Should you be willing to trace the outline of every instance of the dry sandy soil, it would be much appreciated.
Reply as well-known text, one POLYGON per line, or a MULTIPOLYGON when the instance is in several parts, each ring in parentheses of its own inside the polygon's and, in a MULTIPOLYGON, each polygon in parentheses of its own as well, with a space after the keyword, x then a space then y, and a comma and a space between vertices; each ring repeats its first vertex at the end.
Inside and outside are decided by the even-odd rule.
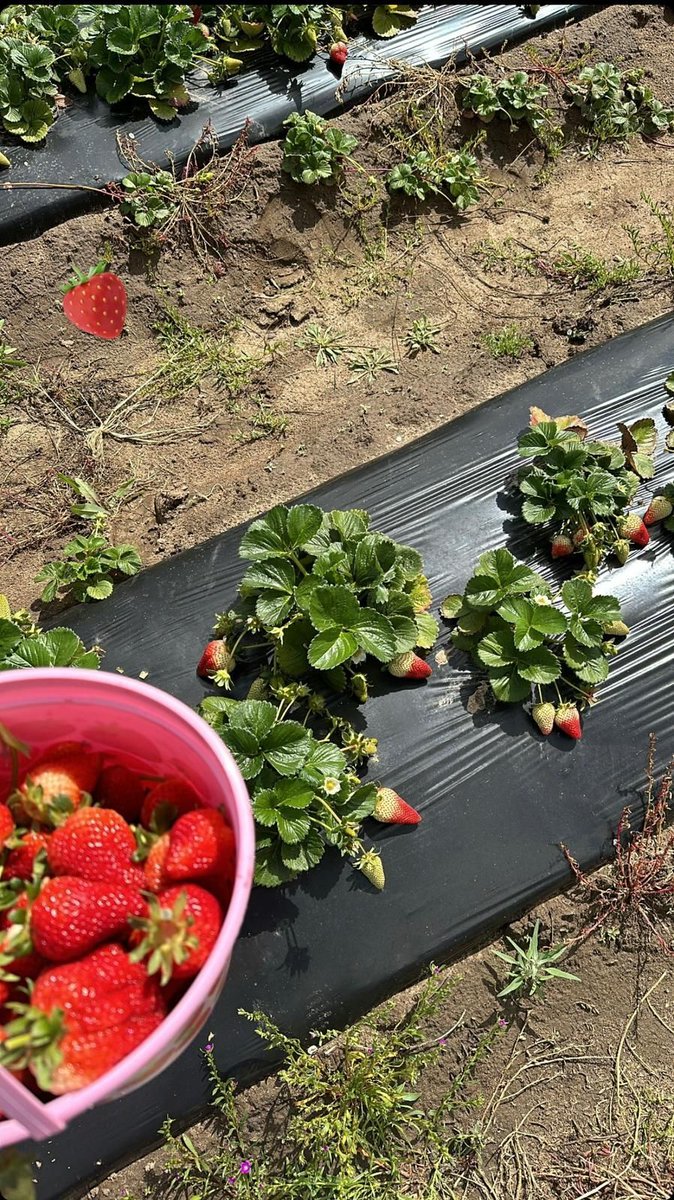
MULTIPOLYGON (((1 437, 0 587, 18 605, 37 608, 36 572, 75 528, 57 472, 85 475, 104 497, 128 477, 135 484, 114 522, 115 538, 137 544, 147 565, 169 556, 351 467, 385 453, 579 352, 669 310, 672 282, 649 274, 626 286, 592 289, 557 279, 544 268, 565 248, 582 248, 611 260, 633 254, 626 225, 654 237, 658 228, 642 196, 669 201, 674 144, 637 139, 588 159, 573 139, 553 164, 530 138, 490 126, 481 153, 490 184, 482 204, 459 221, 444 207, 356 203, 364 178, 349 174, 343 191, 301 188, 281 174, 279 145, 261 146, 243 200, 228 214, 229 244, 222 272, 208 269, 180 244, 149 261, 132 244, 116 209, 79 218, 2 252, 0 282, 8 340, 39 373, 39 380, 0 413, 11 420, 1 437), (126 334, 114 347, 91 340, 64 323, 57 292, 72 263, 89 264, 106 248, 127 283, 130 305, 126 334), (171 390, 161 373, 167 355, 155 332, 168 307, 212 337, 231 337, 244 378, 240 390, 210 372, 192 388, 171 390), (398 368, 367 382, 353 380, 346 354, 324 369, 297 343, 312 321, 343 335, 344 345, 386 351, 398 368), (519 359, 494 358, 481 339, 515 321, 532 343, 519 359), (421 314, 439 327, 438 353, 406 354, 404 335, 421 314), (144 402, 109 433, 94 435, 116 405, 145 383, 144 402), (530 274, 516 268, 516 254, 529 252, 541 267, 530 274), (567 335, 579 327, 583 342, 567 335)), ((571 958, 580 983, 557 983, 541 1003, 505 1011, 509 1026, 478 1074, 486 1133, 481 1166, 456 1191, 467 1200, 573 1200, 596 1195, 614 1200, 670 1200, 674 1182, 671 1068, 674 1038, 671 962, 657 949, 590 939, 571 958)), ((528 44, 542 59, 569 63, 582 54, 644 69, 657 95, 670 103, 673 58, 670 11, 654 5, 615 6, 528 44)), ((453 969, 462 979, 437 1028, 449 1028, 465 1013, 442 1062, 424 1082, 424 1098, 440 1096, 471 1036, 499 1015, 495 981, 502 969, 487 949, 453 969)), ((360 137, 356 157, 375 178, 390 162, 391 109, 370 104, 339 119, 339 125, 360 137)), ((141 1161, 99 1185, 89 1195, 140 1200, 153 1171, 141 1161)), ((579 929, 578 903, 566 897, 541 912, 544 927, 555 939, 579 929)), ((501 68, 532 65, 524 47, 499 56, 501 68)), ((265 1112, 274 1083, 253 1090, 248 1102, 265 1112)))

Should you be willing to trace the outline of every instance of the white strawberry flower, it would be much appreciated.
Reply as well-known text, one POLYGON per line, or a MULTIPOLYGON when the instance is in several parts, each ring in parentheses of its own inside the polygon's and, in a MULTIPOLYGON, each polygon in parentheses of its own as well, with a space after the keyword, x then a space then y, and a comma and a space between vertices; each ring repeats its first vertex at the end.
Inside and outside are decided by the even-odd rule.
POLYGON ((331 796, 336 795, 341 789, 341 783, 336 777, 326 777, 323 782, 323 789, 327 796, 331 796))

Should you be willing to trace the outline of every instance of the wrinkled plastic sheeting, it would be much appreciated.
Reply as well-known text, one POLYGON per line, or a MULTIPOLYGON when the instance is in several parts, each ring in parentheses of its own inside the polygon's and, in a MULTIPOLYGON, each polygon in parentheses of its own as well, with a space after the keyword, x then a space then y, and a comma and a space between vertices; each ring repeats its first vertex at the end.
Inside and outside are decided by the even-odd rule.
MULTIPOLYGON (((115 133, 133 138, 143 159, 163 163, 170 153, 181 166, 207 121, 211 122, 222 150, 231 146, 248 120, 253 143, 279 135, 287 115, 307 108, 325 114, 340 107, 335 94, 339 81, 320 54, 306 64, 294 65, 266 50, 250 60, 255 66, 227 84, 216 89, 196 75, 188 84, 196 106, 169 123, 156 121, 149 116, 130 118, 119 105, 114 111, 93 94, 75 97, 71 107, 58 118, 42 145, 33 147, 0 140, 13 166, 3 173, 0 182, 42 182, 103 187, 109 180, 120 180, 128 171, 118 156, 115 133)), ((390 75, 389 59, 438 66, 454 54, 459 62, 471 54, 515 40, 581 14, 589 5, 544 5, 534 19, 526 17, 520 5, 443 5, 422 7, 416 26, 388 40, 374 41, 363 36, 353 39, 341 81, 346 103, 364 98, 390 75)), ((0 244, 8 244, 87 210, 103 199, 92 192, 21 188, 13 192, 0 189, 0 244)))
MULTIPOLYGON (((544 740, 518 704, 471 716, 465 704, 478 682, 465 657, 451 650, 446 627, 430 658, 435 670, 427 684, 411 685, 382 678, 364 709, 369 733, 381 739, 377 777, 395 788, 424 815, 421 825, 408 831, 373 824, 368 831, 383 852, 388 885, 380 895, 332 851, 314 871, 281 890, 255 889, 224 992, 211 1023, 219 1066, 240 1081, 250 1080, 269 1069, 270 1059, 237 1009, 262 1009, 286 1030, 304 1039, 312 1029, 350 1022, 392 991, 419 977, 429 963, 450 960, 570 881, 560 842, 588 868, 609 857, 619 812, 629 802, 638 815, 649 731, 660 735, 658 760, 666 760, 673 750, 674 568, 671 536, 656 528, 648 549, 632 553, 625 567, 603 572, 599 588, 619 596, 631 631, 601 691, 601 702, 585 718, 583 740, 576 744, 557 732, 544 740)), ((666 317, 573 359, 389 456, 370 463, 311 493, 310 499, 326 508, 366 507, 374 527, 422 551, 437 607, 445 594, 462 590, 479 553, 503 545, 561 583, 565 568, 549 563, 542 531, 526 527, 514 514, 503 485, 518 464, 515 443, 534 404, 556 415, 579 412, 599 437, 616 437, 616 422, 656 415, 667 397, 662 383, 674 365, 674 318, 666 317)), ((104 668, 136 677, 146 669, 149 681, 194 706, 212 689, 194 674, 215 613, 231 606, 244 565, 236 555, 244 527, 225 533, 120 585, 110 600, 73 609, 66 618, 86 642, 105 648, 104 668)), ((167 1113, 184 1120, 208 1099, 199 1047, 207 1031, 178 1061, 133 1096, 83 1116, 47 1148, 40 1147, 40 1200, 56 1200, 66 1188, 152 1141, 167 1113)), ((660 453, 656 481, 671 476, 671 457, 660 453)))

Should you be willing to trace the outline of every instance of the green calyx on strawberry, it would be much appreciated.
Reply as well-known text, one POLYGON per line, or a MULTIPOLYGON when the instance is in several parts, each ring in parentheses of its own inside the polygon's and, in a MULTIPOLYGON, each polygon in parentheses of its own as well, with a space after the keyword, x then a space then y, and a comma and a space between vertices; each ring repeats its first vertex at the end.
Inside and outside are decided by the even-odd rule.
POLYGON ((231 673, 236 665, 236 661, 225 640, 221 639, 214 639, 206 645, 197 666, 197 673, 200 677, 209 679, 218 686, 229 689, 231 681, 231 673))
POLYGON ((64 312, 69 321, 82 331, 107 340, 117 339, 124 328, 127 309, 127 293, 122 280, 108 269, 108 263, 101 261, 87 272, 75 270, 73 276, 62 289, 64 293, 63 304, 64 312))
POLYGON ((129 920, 134 932, 132 939, 136 944, 130 955, 131 961, 137 963, 143 962, 150 977, 158 973, 160 985, 164 987, 172 980, 190 979, 201 969, 215 944, 222 922, 222 910, 216 898, 200 886, 189 884, 183 884, 164 889, 159 896, 148 897, 148 916, 129 920))
POLYGON ((7 1006, 18 1014, 4 1026, 4 1037, 0 1043, 0 1064, 13 1071, 31 1068, 40 1087, 44 1090, 49 1090, 52 1074, 61 1062, 62 1055, 59 1046, 64 1030, 62 1010, 57 1009, 48 1014, 29 1004, 14 1002, 7 1006))

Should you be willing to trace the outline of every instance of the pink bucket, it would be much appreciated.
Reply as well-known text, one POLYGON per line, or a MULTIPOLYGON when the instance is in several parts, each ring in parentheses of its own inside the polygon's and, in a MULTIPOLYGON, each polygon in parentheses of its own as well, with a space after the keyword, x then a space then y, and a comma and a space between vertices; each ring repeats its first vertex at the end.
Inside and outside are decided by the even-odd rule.
MULTIPOLYGON (((6 1070, 0 1067, 0 1108, 10 1119, 0 1122, 0 1149, 26 1138, 43 1139, 61 1132, 76 1115, 98 1104, 125 1095, 162 1071, 187 1047, 208 1018, 220 994, 228 972, 232 950, 243 921, 251 889, 254 866, 255 838, 248 791, 230 751, 197 714, 169 695, 142 682, 113 674, 70 668, 50 668, 0 672, 0 722, 36 752, 58 740, 83 740, 110 754, 142 760, 159 774, 180 775, 192 783, 207 805, 224 807, 236 837, 236 873, 230 905, 213 952, 191 986, 155 1032, 114 1068, 88 1087, 43 1103, 6 1070)), ((6 791, 10 776, 6 756, 0 762, 0 788, 6 791)))

